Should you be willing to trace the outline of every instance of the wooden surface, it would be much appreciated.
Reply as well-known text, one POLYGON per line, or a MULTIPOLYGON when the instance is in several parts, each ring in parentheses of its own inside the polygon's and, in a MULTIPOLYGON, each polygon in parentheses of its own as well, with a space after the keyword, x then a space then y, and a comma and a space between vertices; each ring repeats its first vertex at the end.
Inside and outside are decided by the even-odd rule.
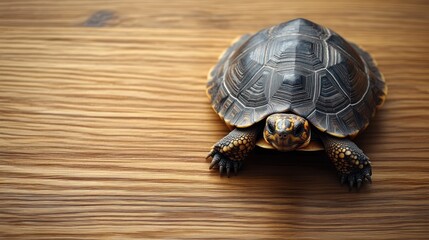
POLYGON ((429 228, 429 6, 428 1, 351 1, 323 3, 319 1, 258 1, 252 2, 226 1, 63 1, 46 0, 42 1, 0 1, 0 239, 100 239, 155 238, 334 239, 427 239, 429 228), (357 193, 340 186, 332 168, 322 153, 278 153, 260 149, 256 150, 238 177, 220 178, 217 172, 210 171, 204 158, 211 145, 229 131, 212 110, 205 94, 206 74, 219 55, 237 35, 257 30, 295 17, 305 17, 331 28, 350 40, 360 44, 376 58, 388 84, 389 94, 384 108, 378 113, 368 129, 356 141, 373 161, 374 183, 357 193))

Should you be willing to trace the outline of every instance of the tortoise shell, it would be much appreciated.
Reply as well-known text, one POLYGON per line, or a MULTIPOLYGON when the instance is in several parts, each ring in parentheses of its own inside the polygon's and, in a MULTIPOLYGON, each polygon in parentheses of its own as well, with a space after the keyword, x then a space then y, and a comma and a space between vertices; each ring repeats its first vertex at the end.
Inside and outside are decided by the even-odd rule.
POLYGON ((307 119, 310 123, 323 132, 339 137, 354 136, 368 125, 377 108, 383 104, 387 91, 384 79, 370 55, 356 45, 347 41, 331 30, 305 19, 296 19, 260 31, 253 35, 244 35, 239 38, 222 54, 218 63, 213 67, 208 76, 207 93, 214 109, 226 123, 232 127, 245 128, 264 119, 270 114, 284 112, 292 112, 307 119))

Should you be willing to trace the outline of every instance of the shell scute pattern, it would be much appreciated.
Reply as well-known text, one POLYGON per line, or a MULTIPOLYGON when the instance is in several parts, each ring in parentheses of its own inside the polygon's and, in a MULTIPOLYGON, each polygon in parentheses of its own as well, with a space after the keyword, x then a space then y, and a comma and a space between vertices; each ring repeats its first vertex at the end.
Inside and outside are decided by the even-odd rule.
POLYGON ((262 120, 267 116, 273 113, 284 112, 292 112, 308 119, 315 127, 332 135, 342 137, 353 136, 367 126, 377 107, 381 105, 387 90, 383 79, 371 57, 365 52, 354 44, 348 42, 334 32, 326 28, 305 19, 296 19, 270 28, 264 29, 252 36, 245 35, 230 47, 221 58, 210 74, 207 92, 210 98, 214 109, 228 124, 237 127, 247 127, 262 120))

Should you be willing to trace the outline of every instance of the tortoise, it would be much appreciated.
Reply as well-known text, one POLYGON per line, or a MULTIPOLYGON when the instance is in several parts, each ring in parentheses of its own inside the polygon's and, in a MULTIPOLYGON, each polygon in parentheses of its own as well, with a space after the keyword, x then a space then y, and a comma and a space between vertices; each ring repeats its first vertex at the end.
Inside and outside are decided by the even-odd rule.
POLYGON ((371 182, 372 171, 370 160, 352 140, 368 126, 370 120, 384 103, 387 90, 384 78, 372 57, 360 47, 346 40, 332 30, 303 18, 299 18, 260 30, 255 34, 246 34, 235 39, 231 45, 221 55, 217 64, 209 71, 206 91, 215 112, 222 118, 232 131, 213 146, 206 158, 212 158, 210 169, 217 167, 221 175, 226 171, 228 178, 233 170, 236 175, 243 161, 256 146, 275 149, 279 151, 291 151, 296 150, 307 151, 324 150, 340 177, 341 184, 347 182, 351 190, 354 186, 359 189, 364 182, 371 182))

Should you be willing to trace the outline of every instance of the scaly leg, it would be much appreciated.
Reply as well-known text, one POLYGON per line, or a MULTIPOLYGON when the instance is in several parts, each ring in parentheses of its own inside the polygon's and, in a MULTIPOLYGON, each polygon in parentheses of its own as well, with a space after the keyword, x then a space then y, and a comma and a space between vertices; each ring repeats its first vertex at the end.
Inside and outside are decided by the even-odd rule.
POLYGON ((220 174, 222 175, 225 169, 228 177, 229 177, 232 169, 236 174, 242 165, 242 161, 247 157, 248 153, 252 151, 254 148, 258 139, 258 136, 262 129, 260 125, 256 125, 246 128, 237 128, 232 131, 213 146, 207 157, 207 158, 212 157, 212 161, 210 165, 210 169, 218 166, 220 174))
POLYGON ((319 134, 324 144, 326 153, 327 153, 330 160, 337 170, 341 178, 341 183, 349 182, 348 183, 350 190, 355 186, 359 190, 364 180, 365 181, 372 182, 371 177, 372 174, 371 163, 369 159, 357 145, 350 140, 345 138, 342 139, 330 136, 326 134, 319 134))

